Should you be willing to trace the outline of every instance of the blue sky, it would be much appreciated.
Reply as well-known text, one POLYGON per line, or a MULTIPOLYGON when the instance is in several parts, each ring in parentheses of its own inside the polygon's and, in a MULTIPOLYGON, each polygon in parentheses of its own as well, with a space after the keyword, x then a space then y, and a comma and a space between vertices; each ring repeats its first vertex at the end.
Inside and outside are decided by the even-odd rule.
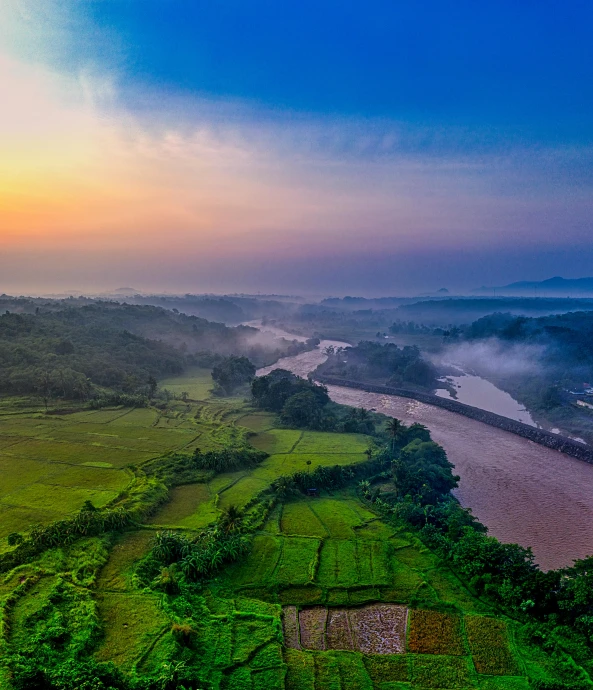
POLYGON ((60 253, 42 271, 43 284, 100 287, 113 281, 170 290, 280 289, 298 289, 299 275, 305 275, 311 290, 336 293, 410 290, 433 287, 474 287, 485 276, 494 283, 559 274, 574 277, 588 271, 593 223, 593 4, 589 2, 305 2, 141 0, 90 0, 75 2, 11 0, 12 9, 0 10, 0 55, 14 104, 0 127, 0 140, 11 141, 8 159, 23 167, 23 189, 49 187, 35 217, 18 206, 26 191, 10 189, 4 226, 12 233, 14 252, 5 267, 9 282, 16 280, 18 262, 41 236, 60 253), (36 135, 44 144, 38 161, 27 143, 36 135), (51 128, 40 128, 40 111, 51 112, 51 128), (22 138, 21 150, 14 143, 16 122, 22 138), (160 261, 159 281, 148 267, 160 261), (224 270, 239 261, 246 271, 224 270))
POLYGON ((253 101, 270 108, 318 114, 389 118, 414 122, 507 128, 534 141, 590 141, 593 112, 593 4, 589 2, 419 2, 303 2, 252 1, 182 2, 171 0, 89 2, 88 18, 96 27, 117 38, 131 86, 139 80, 157 88, 253 101))

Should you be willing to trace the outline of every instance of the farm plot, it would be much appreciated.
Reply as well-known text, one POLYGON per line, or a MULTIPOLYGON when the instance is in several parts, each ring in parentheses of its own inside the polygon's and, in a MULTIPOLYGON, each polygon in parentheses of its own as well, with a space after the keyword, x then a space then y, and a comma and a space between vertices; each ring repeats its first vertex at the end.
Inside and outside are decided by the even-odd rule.
POLYGON ((476 687, 475 676, 467 658, 451 656, 434 656, 414 655, 411 659, 411 677, 414 688, 437 688, 441 690, 466 690, 476 687))
POLYGON ((425 654, 450 655, 465 655, 462 633, 461 616, 429 610, 413 610, 410 616, 410 626, 408 636, 408 648, 410 652, 425 654))
POLYGON ((136 594, 129 592, 100 592, 97 597, 98 609, 105 631, 105 636, 95 655, 99 661, 112 661, 122 668, 129 670, 132 666, 158 638, 170 628, 170 622, 159 606, 158 597, 145 594, 136 594))
POLYGON ((256 432, 265 431, 274 427, 275 423, 275 416, 266 412, 255 412, 253 413, 249 413, 239 418, 236 423, 239 425, 244 427, 251 431, 256 432))
POLYGON ((482 616, 466 616, 465 623, 471 654, 477 671, 481 674, 491 675, 512 676, 521 674, 518 664, 512 653, 510 648, 506 623, 498 619, 482 616))
POLYGON ((129 473, 119 470, 108 470, 92 467, 73 466, 0 456, 0 537, 4 537, 14 531, 25 530, 35 523, 44 523, 61 518, 67 514, 80 509, 86 500, 91 500, 97 508, 114 499, 129 484, 130 478, 129 473))
POLYGON ((410 659, 405 655, 365 655, 364 662, 367 671, 372 681, 380 688, 391 688, 391 685, 381 685, 384 683, 389 684, 409 681, 410 675, 410 659))
MULTIPOLYGON (((193 528, 196 523, 195 517, 198 513, 198 508, 204 506, 212 499, 207 484, 190 484, 176 487, 170 490, 168 502, 163 506, 148 520, 148 524, 154 524, 165 527, 180 527, 193 528)), ((212 505, 212 510, 207 512, 213 521, 216 517, 216 512, 212 505)))
POLYGON ((90 462, 99 461, 115 467, 124 467, 125 465, 138 463, 153 457, 159 453, 144 451, 139 451, 122 447, 113 448, 89 443, 52 441, 43 439, 27 439, 22 442, 3 451, 1 456, 8 457, 31 459, 47 462, 60 462, 70 464, 84 464, 90 462))
POLYGON ((230 567, 226 570, 225 575, 232 585, 240 587, 252 585, 257 586, 266 586, 271 587, 273 583, 272 578, 277 567, 282 553, 283 540, 275 537, 264 535, 254 536, 252 550, 244 561, 230 567))
POLYGON ((293 450, 294 453, 303 454, 321 453, 326 454, 363 454, 368 446, 368 437, 360 434, 340 434, 325 432, 305 431, 293 450))
POLYGON ((280 524, 281 530, 285 535, 296 535, 316 537, 320 538, 329 536, 329 532, 312 509, 311 504, 300 501, 296 502, 288 503, 283 506, 280 524))
POLYGON ((296 607, 285 607, 283 618, 285 645, 290 648, 321 651, 328 650, 358 651, 364 654, 379 655, 401 654, 405 652, 407 608, 402 606, 387 604, 373 604, 362 607, 347 609, 328 609, 322 606, 303 608, 296 614, 296 607), (299 634, 295 631, 297 619, 299 634))
POLYGON ((168 390, 176 395, 180 396, 185 392, 191 400, 204 400, 209 397, 213 386, 213 382, 210 369, 198 368, 191 368, 182 376, 166 378, 160 381, 160 387, 168 390))
POLYGON ((330 588, 335 587, 348 588, 364 586, 390 586, 393 582, 393 577, 391 564, 392 554, 388 543, 351 540, 328 539, 324 541, 321 553, 319 569, 316 580, 320 586, 330 588))
POLYGON ((405 643, 407 612, 406 607, 388 604, 376 604, 349 611, 349 616, 355 639, 355 646, 362 652, 366 654, 396 654, 405 652, 405 643))
POLYGON ((256 476, 255 472, 240 478, 237 482, 219 494, 218 506, 223 509, 231 505, 242 507, 254 497, 269 486, 269 482, 256 476))
POLYGON ((325 527, 332 538, 341 539, 351 539, 356 537, 355 529, 361 527, 364 519, 372 519, 376 517, 367 511, 354 509, 351 501, 347 500, 336 501, 331 498, 321 498, 315 502, 308 503, 311 509, 325 527))
POLYGON ((282 586, 304 585, 313 581, 318 560, 318 555, 321 543, 317 538, 292 537, 284 539, 280 560, 273 577, 276 584, 282 586))
POLYGON ((299 614, 300 638, 301 645, 304 649, 313 650, 324 650, 327 648, 326 643, 326 627, 328 612, 325 607, 314 607, 301 610, 299 614))
POLYGON ((123 533, 111 550, 108 561, 100 571, 97 583, 98 590, 117 592, 133 591, 132 579, 134 567, 149 549, 156 533, 148 530, 123 533))
POLYGON ((257 434, 250 439, 251 444, 256 448, 272 455, 290 453, 301 438, 304 432, 295 430, 271 429, 257 434))

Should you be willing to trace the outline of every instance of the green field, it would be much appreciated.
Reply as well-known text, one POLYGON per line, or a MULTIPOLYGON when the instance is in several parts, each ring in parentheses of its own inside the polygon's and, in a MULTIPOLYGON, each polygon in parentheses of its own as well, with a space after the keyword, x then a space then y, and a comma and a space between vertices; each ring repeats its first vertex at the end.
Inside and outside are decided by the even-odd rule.
MULTIPOLYGON (((166 452, 193 447, 202 435, 208 434, 208 446, 215 442, 209 435, 213 422, 195 419, 196 409, 177 403, 165 412, 154 409, 116 409, 90 410, 61 415, 47 415, 36 410, 23 411, 15 404, 14 413, 0 415, 0 538, 14 531, 26 530, 31 524, 52 522, 78 510, 87 499, 100 508, 117 498, 130 482, 132 475, 127 466, 140 465, 166 452)), ((4 400, 4 411, 8 407, 4 400)))
MULTIPOLYGON (((366 460, 367 436, 280 429, 272 415, 253 410, 241 399, 208 399, 204 372, 192 372, 187 380, 170 378, 165 387, 188 392, 191 401, 171 401, 167 408, 82 410, 54 417, 20 403, 12 408, 3 400, 0 418, 0 537, 26 529, 34 522, 51 522, 76 512, 87 499, 99 507, 127 496, 138 472, 151 468, 153 459, 172 451, 217 448, 248 437, 253 446, 271 454, 255 468, 217 475, 205 482, 174 486, 160 509, 122 534, 82 539, 67 547, 49 549, 31 562, 0 574, 0 653, 30 650, 47 619, 66 653, 116 663, 125 673, 157 676, 171 662, 194 665, 212 690, 504 690, 528 690, 528 676, 546 679, 549 657, 518 634, 517 622, 495 616, 415 534, 402 526, 385 523, 358 498, 354 487, 312 498, 300 497, 276 504, 253 536, 251 552, 219 572, 207 586, 175 595, 153 592, 142 578, 141 564, 160 528, 176 530, 192 535, 215 521, 226 506, 246 506, 281 475, 312 471, 319 466, 354 465, 366 460)), ((0 664, 0 689, 12 687, 0 664)))
POLYGON ((184 392, 188 394, 189 399, 197 401, 209 399, 213 383, 210 369, 196 368, 190 369, 182 376, 168 378, 160 381, 161 387, 170 391, 177 396, 181 396, 184 392))

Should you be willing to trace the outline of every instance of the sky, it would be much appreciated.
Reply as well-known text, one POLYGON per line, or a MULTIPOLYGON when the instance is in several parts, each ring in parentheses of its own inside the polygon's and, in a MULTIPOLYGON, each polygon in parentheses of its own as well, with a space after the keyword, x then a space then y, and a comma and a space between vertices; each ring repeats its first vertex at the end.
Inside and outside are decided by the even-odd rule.
POLYGON ((593 3, 531 1, 308 1, 292 3, 263 0, 2 0, 0 16, 0 293, 94 292, 128 286, 151 292, 265 292, 346 295, 409 294, 446 287, 454 291, 524 280, 593 275, 593 3))

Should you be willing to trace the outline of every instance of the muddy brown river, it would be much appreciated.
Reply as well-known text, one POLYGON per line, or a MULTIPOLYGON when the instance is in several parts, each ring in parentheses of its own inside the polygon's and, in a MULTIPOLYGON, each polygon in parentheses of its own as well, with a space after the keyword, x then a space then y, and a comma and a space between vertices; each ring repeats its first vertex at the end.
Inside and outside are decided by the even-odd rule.
MULTIPOLYGON (((504 431, 446 410, 405 398, 368 392, 337 386, 328 386, 330 397, 336 402, 377 411, 400 419, 407 423, 420 422, 428 427, 434 440, 443 446, 461 479, 455 494, 463 505, 470 508, 482 523, 488 526, 490 533, 501 540, 532 547, 537 563, 545 570, 570 565, 574 559, 593 554, 593 466, 504 431)), ((327 358, 323 351, 328 345, 341 346, 346 344, 323 340, 319 349, 283 359, 272 366, 258 370, 258 376, 277 368, 284 368, 305 377, 327 358)), ((286 333, 287 339, 296 337, 286 333)))

